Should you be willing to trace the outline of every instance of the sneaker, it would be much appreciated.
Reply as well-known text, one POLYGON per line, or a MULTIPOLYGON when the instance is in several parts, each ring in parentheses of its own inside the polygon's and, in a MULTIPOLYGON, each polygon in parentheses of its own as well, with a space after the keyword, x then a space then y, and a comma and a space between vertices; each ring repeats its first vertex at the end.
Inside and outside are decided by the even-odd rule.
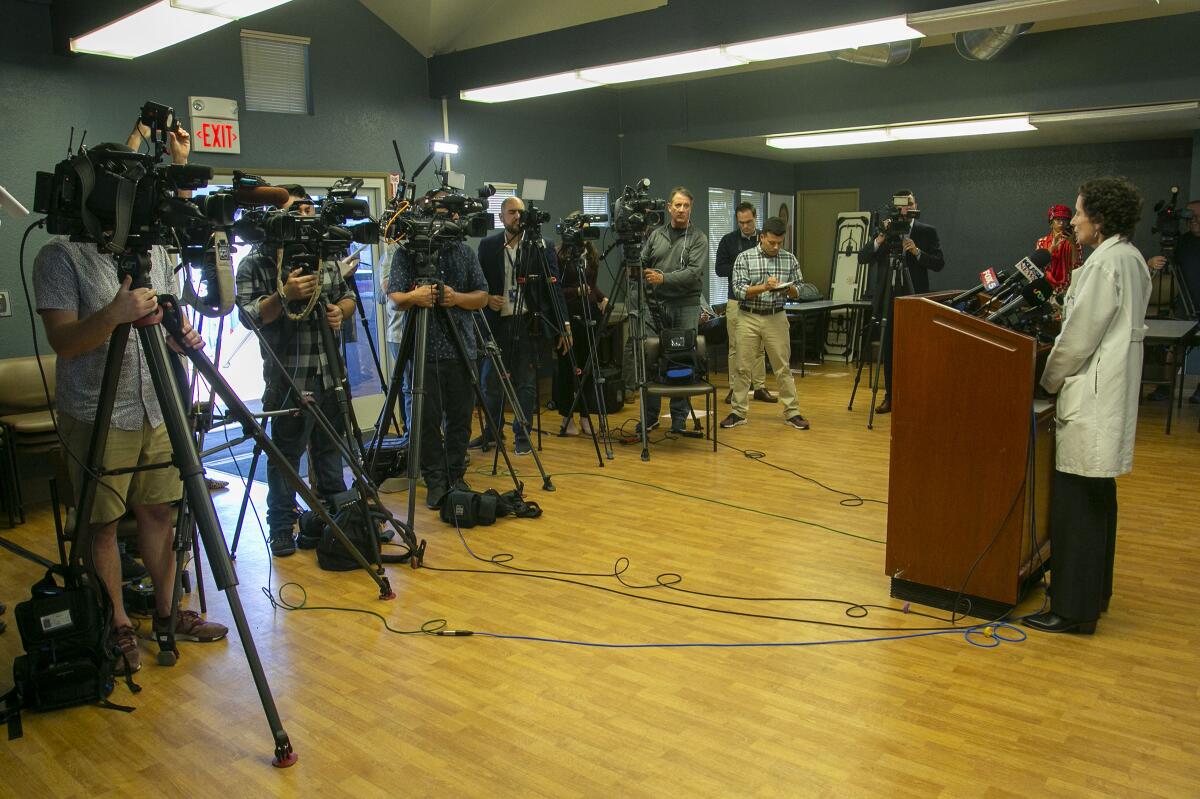
POLYGON ((531 441, 527 440, 520 440, 522 441, 517 441, 514 447, 514 453, 519 456, 530 455, 532 451, 531 441))
POLYGON ((680 426, 672 425, 669 431, 672 435, 683 435, 687 432, 686 430, 686 426, 680 426))
POLYGON ((566 420, 566 425, 562 428, 561 435, 566 436, 578 436, 580 432, 573 418, 566 420))
POLYGON ((1165 385, 1157 385, 1152 392, 1145 397, 1145 401, 1159 401, 1168 400, 1170 397, 1170 391, 1165 385))
POLYGON ((580 431, 582 435, 589 436, 593 436, 593 428, 591 423, 587 418, 582 418, 580 424, 580 431))
POLYGON ((471 488, 462 476, 453 481, 452 489, 456 491, 471 491, 471 488))
POLYGON ((733 391, 734 390, 730 389, 724 399, 724 404, 731 404, 733 397, 733 391))
POLYGON ((470 440, 467 446, 467 450, 476 449, 480 449, 487 452, 494 444, 494 437, 482 434, 470 440))
POLYGON ((746 424, 749 420, 731 412, 727 417, 720 422, 720 427, 723 429, 727 429, 741 425, 746 424))
POLYGON ((134 628, 129 625, 121 625, 114 630, 110 639, 110 645, 112 649, 119 650, 114 667, 114 675, 119 675, 131 674, 139 671, 142 665, 138 641, 134 628))
MULTIPOLYGON (((186 641, 206 643, 220 640, 227 635, 228 629, 225 625, 204 619, 195 611, 182 609, 177 612, 174 628, 174 636, 177 641, 186 641)), ((164 630, 169 623, 169 619, 155 616, 151 637, 156 637, 158 632, 164 630)))
POLYGON ((754 390, 752 397, 754 400, 769 403, 774 403, 778 402, 778 398, 771 394, 765 387, 754 390))
MULTIPOLYGON (((660 423, 657 419, 652 421, 647 424, 647 432, 652 432, 660 427, 660 423)), ((635 436, 641 436, 641 425, 640 422, 635 426, 635 436)))
POLYGON ((797 414, 785 420, 785 424, 789 425, 797 429, 804 430, 810 429, 810 422, 801 415, 797 414))
POLYGON ((273 532, 270 535, 270 546, 272 554, 277 557, 285 557, 294 554, 296 550, 296 545, 292 530, 273 532))
POLYGON ((228 489, 229 482, 206 477, 205 481, 207 488, 210 492, 222 490, 228 489))

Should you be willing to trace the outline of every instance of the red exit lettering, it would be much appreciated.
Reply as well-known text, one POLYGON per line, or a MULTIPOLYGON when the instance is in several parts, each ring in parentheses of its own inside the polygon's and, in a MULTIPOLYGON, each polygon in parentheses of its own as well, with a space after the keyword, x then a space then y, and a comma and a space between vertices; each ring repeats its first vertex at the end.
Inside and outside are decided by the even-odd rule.
POLYGON ((215 123, 205 122, 201 124, 200 136, 203 147, 232 147, 233 143, 238 138, 233 131, 233 125, 228 123, 215 123))

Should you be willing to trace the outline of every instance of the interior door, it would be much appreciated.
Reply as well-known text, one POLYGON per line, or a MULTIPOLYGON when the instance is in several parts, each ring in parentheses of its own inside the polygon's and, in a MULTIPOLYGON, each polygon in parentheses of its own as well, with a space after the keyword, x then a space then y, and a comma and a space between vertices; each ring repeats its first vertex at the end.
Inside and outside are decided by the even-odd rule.
POLYGON ((797 192, 795 220, 796 254, 800 262, 805 282, 815 284, 825 295, 829 288, 838 213, 859 210, 859 190, 855 188, 797 192))

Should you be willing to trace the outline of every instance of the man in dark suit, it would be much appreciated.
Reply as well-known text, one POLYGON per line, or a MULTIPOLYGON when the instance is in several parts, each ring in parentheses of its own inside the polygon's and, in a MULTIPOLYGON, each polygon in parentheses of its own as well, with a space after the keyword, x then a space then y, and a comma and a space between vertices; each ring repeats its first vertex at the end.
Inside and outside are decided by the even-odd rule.
MULTIPOLYGON (((906 275, 902 284, 895 283, 891 292, 892 298, 914 294, 926 293, 930 290, 928 272, 941 272, 945 263, 936 228, 913 218, 910 233, 901 238, 906 275)), ((883 227, 873 239, 865 243, 859 255, 859 263, 871 265, 870 284, 873 288, 874 303, 873 314, 880 320, 885 310, 882 306, 887 281, 891 280, 885 230, 890 226, 890 220, 884 220, 883 227)), ((891 309, 887 309, 888 324, 881 343, 885 385, 885 396, 875 413, 886 414, 891 412, 893 315, 891 309)), ((901 197, 906 197, 908 202, 901 214, 901 218, 910 219, 919 208, 912 191, 902 190, 894 193, 898 206, 901 197)))
MULTIPOLYGON (((546 341, 557 336, 558 349, 565 351, 567 339, 547 323, 554 320, 553 312, 545 306, 555 292, 549 292, 549 277, 559 274, 554 247, 545 247, 548 273, 540 280, 526 282, 518 308, 518 280, 522 275, 540 273, 541 265, 520 264, 522 238, 521 214, 525 209, 524 201, 514 196, 504 200, 501 211, 502 229, 480 241, 478 257, 488 284, 488 300, 484 310, 490 329, 500 345, 503 363, 508 371, 526 419, 532 423, 536 400, 536 380, 540 354, 544 351, 546 341), (531 318, 534 312, 542 313, 542 323, 536 326, 531 318)), ((505 423, 501 415, 503 392, 499 377, 489 360, 484 360, 481 377, 482 388, 489 411, 501 431, 505 423)), ((513 417, 514 454, 527 455, 532 450, 528 432, 513 417)), ((485 430, 469 444, 471 448, 489 448, 498 437, 497 431, 485 430)), ((569 337, 569 322, 564 333, 569 337)))

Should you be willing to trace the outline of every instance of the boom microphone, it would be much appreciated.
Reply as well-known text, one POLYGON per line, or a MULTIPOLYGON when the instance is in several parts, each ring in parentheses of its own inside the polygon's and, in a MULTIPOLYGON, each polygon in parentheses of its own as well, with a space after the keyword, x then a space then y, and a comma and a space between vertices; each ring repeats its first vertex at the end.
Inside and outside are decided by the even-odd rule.
POLYGON ((275 186, 258 185, 260 186, 236 186, 233 190, 234 198, 238 205, 248 207, 273 206, 278 208, 283 206, 287 203, 290 196, 288 189, 275 186))

